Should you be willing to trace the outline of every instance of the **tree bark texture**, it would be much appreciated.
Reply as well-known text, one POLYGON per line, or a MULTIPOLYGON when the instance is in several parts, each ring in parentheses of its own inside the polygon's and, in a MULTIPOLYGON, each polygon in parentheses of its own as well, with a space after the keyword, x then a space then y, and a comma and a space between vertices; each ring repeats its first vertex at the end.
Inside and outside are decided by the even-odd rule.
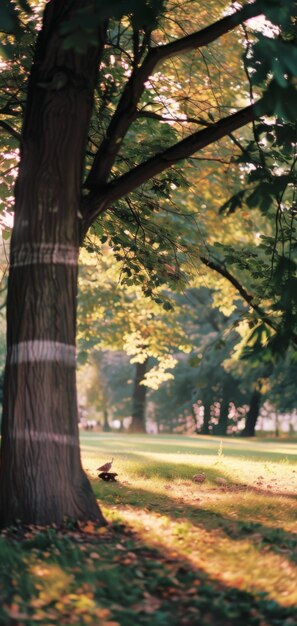
POLYGON ((78 245, 78 215, 83 164, 100 48, 90 47, 85 55, 78 55, 72 50, 64 51, 59 34, 59 23, 82 3, 77 0, 62 2, 53 0, 47 6, 29 82, 27 105, 22 135, 20 168, 16 189, 15 222, 12 236, 7 311, 7 356, 5 376, 1 450, 0 487, 0 524, 5 525, 16 523, 62 523, 66 518, 91 519, 104 523, 88 480, 82 469, 79 448, 75 366, 76 305, 78 245))
POLYGON ((129 431, 136 433, 146 432, 145 419, 145 411, 146 403, 147 387, 140 384, 144 377, 147 370, 148 362, 148 358, 142 363, 136 363, 136 367, 132 400, 132 421, 129 431))
POLYGON ((255 437, 255 429, 260 410, 261 402, 261 394, 258 390, 254 390, 251 399, 249 410, 247 414, 245 426, 241 434, 242 436, 251 437, 255 437))

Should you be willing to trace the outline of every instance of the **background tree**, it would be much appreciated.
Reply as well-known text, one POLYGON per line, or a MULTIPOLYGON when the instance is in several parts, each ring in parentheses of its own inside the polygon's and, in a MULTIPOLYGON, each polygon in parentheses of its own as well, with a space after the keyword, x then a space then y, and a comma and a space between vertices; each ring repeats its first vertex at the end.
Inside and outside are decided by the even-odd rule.
POLYGON ((186 352, 191 350, 186 331, 179 320, 181 310, 177 303, 173 310, 169 299, 171 292, 160 287, 155 290, 154 300, 138 286, 133 284, 129 285, 123 279, 122 264, 115 260, 115 252, 105 244, 101 246, 95 239, 92 253, 83 251, 80 278, 79 319, 78 334, 80 353, 80 359, 87 358, 88 353, 98 346, 102 350, 124 351, 130 358, 130 362, 135 365, 131 412, 132 420, 130 430, 134 432, 145 432, 145 407, 148 388, 157 389, 162 382, 173 378, 171 371, 177 362, 173 356, 177 350, 186 352))
POLYGON ((87 363, 79 369, 78 382, 79 397, 81 397, 81 410, 86 419, 82 422, 95 421, 99 422, 99 414, 102 431, 108 432, 111 428, 112 421, 117 420, 122 426, 124 418, 131 416, 131 390, 133 370, 133 366, 129 366, 129 361, 125 354, 117 352, 101 352, 93 349, 87 363))

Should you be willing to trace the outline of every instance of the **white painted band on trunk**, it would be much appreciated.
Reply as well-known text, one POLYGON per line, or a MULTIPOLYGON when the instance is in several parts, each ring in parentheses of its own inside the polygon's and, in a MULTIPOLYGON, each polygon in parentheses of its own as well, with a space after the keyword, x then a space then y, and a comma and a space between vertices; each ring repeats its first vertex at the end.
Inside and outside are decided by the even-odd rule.
POLYGON ((32 341, 22 342, 13 345, 8 348, 8 362, 11 364, 30 362, 62 362, 66 365, 75 367, 76 363, 76 350, 75 346, 58 342, 46 340, 30 340, 32 341))
POLYGON ((53 442, 59 444, 66 445, 79 446, 78 439, 74 436, 65 434, 45 432, 42 432, 31 430, 28 431, 18 431, 13 433, 12 432, 10 436, 15 439, 19 439, 31 442, 41 442, 39 443, 53 442))
POLYGON ((11 267, 18 267, 35 264, 55 264, 72 265, 76 266, 78 263, 78 254, 79 252, 77 247, 63 244, 43 243, 26 243, 16 248, 12 248, 10 261, 11 267))

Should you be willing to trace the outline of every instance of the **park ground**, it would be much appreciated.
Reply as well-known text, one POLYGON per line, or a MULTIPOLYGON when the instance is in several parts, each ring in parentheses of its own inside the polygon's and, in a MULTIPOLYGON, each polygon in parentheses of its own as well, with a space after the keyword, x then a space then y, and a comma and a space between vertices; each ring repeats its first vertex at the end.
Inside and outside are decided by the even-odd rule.
POLYGON ((108 523, 107 527, 97 528, 90 522, 79 527, 74 522, 66 529, 29 527, 20 532, 11 528, 0 535, 0 626, 61 625, 126 626, 297 626, 297 535, 296 512, 297 484, 297 447, 292 441, 263 439, 251 440, 172 436, 145 436, 92 433, 83 433, 81 437, 83 462, 108 523), (118 483, 105 483, 97 479, 96 467, 114 457, 113 470, 118 473, 118 483), (204 473, 204 483, 193 483, 193 475, 204 473))

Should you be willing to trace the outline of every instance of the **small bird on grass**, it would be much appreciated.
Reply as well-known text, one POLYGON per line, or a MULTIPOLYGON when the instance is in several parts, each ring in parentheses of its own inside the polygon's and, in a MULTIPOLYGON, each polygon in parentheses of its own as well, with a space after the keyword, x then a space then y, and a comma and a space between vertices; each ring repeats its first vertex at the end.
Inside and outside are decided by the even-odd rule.
POLYGON ((111 461, 104 464, 98 468, 97 469, 96 471, 107 472, 111 469, 113 462, 113 457, 111 461))

